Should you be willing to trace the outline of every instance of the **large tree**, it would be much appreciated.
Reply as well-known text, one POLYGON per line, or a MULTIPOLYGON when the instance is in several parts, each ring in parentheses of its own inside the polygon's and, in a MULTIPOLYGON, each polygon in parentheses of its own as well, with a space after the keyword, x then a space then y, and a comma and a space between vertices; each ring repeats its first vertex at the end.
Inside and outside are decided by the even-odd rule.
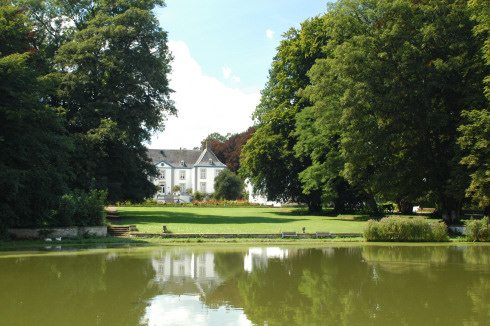
POLYGON ((59 93, 52 97, 66 110, 66 128, 74 140, 75 148, 70 163, 76 174, 71 187, 87 189, 92 186, 108 190, 108 200, 113 201, 127 200, 138 201, 152 195, 155 190, 148 177, 156 172, 147 157, 144 142, 149 140, 152 132, 161 129, 167 114, 176 112, 173 103, 169 98, 168 76, 171 57, 167 45, 167 37, 151 10, 157 5, 163 5, 163 1, 105 1, 101 0, 75 3, 54 2, 64 19, 71 18, 67 39, 71 40, 59 46, 54 59, 56 74, 60 81, 59 93))
POLYGON ((242 148, 255 131, 255 127, 250 127, 244 132, 231 135, 230 133, 225 136, 221 135, 218 133, 213 133, 208 136, 202 143, 203 145, 207 140, 211 141, 211 148, 220 161, 225 164, 228 168, 236 174, 240 167, 240 157, 242 148))
MULTIPOLYGON (((461 162, 469 168, 471 181, 466 193, 476 203, 485 210, 485 215, 490 216, 490 109, 487 107, 479 108, 472 110, 463 112, 463 116, 467 119, 463 125, 459 128, 462 136, 458 140, 463 149, 465 154, 461 162)), ((473 14, 472 18, 478 23, 474 28, 475 35, 484 41, 484 45, 480 52, 488 67, 490 64, 490 2, 482 0, 470 0, 469 5, 473 14)), ((486 73, 484 86, 486 97, 490 102, 490 74, 486 73)))
POLYGON ((12 226, 34 226, 42 224, 49 219, 52 210, 57 207, 60 197, 66 190, 66 162, 69 145, 56 110, 44 104, 42 100, 51 83, 49 77, 43 76, 39 69, 44 63, 40 58, 38 50, 35 48, 36 40, 24 11, 16 7, 7 5, 2 0, 0 7, 0 172, 0 229, 12 226))
POLYGON ((284 35, 270 69, 268 82, 262 92, 261 100, 255 111, 256 131, 243 148, 241 164, 241 174, 249 179, 255 191, 266 195, 269 200, 290 200, 308 204, 311 210, 321 210, 320 190, 303 191, 299 175, 310 163, 310 158, 306 156, 297 156, 294 149, 297 139, 294 133, 296 121, 296 114, 310 104, 306 99, 300 96, 299 90, 305 88, 310 83, 307 73, 317 59, 325 56, 322 50, 328 38, 324 31, 322 18, 316 17, 306 21, 301 25, 301 29, 292 28, 284 35))
MULTIPOLYGON (((328 58, 317 61, 310 73, 312 85, 305 93, 314 105, 300 114, 302 120, 308 122, 299 126, 298 134, 317 133, 316 141, 310 147, 326 148, 322 152, 329 152, 331 145, 332 135, 338 135, 341 155, 345 162, 341 173, 351 184, 363 187, 370 196, 372 211, 377 212, 375 199, 384 198, 398 201, 402 207, 409 207, 413 200, 425 194, 431 194, 437 203, 439 211, 445 216, 456 215, 460 208, 467 183, 467 175, 459 164, 461 153, 456 142, 463 109, 484 107, 486 102, 480 89, 485 70, 479 53, 482 44, 472 33, 473 25, 464 1, 448 1, 442 2, 424 1, 344 0, 331 6, 326 23, 331 38, 324 50, 329 53, 328 58)), ((313 165, 321 169, 321 161, 312 155, 313 165)))

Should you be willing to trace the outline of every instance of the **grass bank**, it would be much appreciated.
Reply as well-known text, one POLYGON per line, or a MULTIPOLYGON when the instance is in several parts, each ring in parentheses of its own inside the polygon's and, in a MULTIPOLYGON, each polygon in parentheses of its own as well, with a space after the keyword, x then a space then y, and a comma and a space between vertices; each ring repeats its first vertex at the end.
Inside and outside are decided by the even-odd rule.
POLYGON ((362 231, 367 219, 365 216, 343 215, 334 217, 319 215, 310 215, 299 209, 272 208, 266 207, 257 208, 237 207, 233 208, 219 207, 118 207, 116 211, 120 212, 121 220, 112 224, 136 225, 138 232, 161 233, 164 224, 171 233, 279 233, 285 231, 294 231, 301 233, 304 227, 307 232, 325 231, 339 233, 357 233, 362 231))

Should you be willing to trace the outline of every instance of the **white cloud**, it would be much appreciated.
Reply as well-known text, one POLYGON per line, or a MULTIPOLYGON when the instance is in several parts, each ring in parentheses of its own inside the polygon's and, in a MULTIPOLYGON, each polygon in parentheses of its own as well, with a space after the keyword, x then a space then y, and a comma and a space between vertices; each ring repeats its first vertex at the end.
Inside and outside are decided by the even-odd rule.
MULTIPOLYGON (((170 86, 175 92, 171 96, 178 111, 178 117, 170 117, 165 124, 165 131, 152 137, 150 148, 171 149, 185 148, 189 149, 200 145, 200 143, 209 133, 218 132, 222 134, 244 132, 253 124, 251 116, 260 99, 260 93, 248 94, 239 89, 227 87, 217 79, 203 74, 200 66, 192 57, 186 44, 181 41, 169 41, 168 45, 174 56, 170 86)), ((232 76, 232 80, 239 81, 238 77, 232 76)), ((230 70, 228 77, 231 76, 231 68, 223 67, 230 70)))
POLYGON ((224 79, 228 79, 230 77, 232 70, 228 66, 224 66, 223 68, 222 66, 223 75, 224 79))
POLYGON ((275 33, 275 32, 269 29, 266 31, 266 34, 267 38, 272 39, 275 33))
POLYGON ((222 69, 224 79, 227 80, 231 78, 232 81, 236 82, 240 82, 240 77, 238 77, 234 75, 230 74, 232 73, 232 69, 227 66, 223 66, 222 69))

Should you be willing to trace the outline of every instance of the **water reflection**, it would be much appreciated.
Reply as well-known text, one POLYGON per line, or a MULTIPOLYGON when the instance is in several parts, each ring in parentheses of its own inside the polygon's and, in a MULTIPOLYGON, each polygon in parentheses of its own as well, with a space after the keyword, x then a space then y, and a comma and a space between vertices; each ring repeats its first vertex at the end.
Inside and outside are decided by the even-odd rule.
POLYGON ((65 252, 0 253, 0 311, 3 325, 268 325, 389 325, 395 324, 418 325, 490 325, 490 246, 375 246, 307 248, 297 249, 286 247, 215 248, 133 248, 81 250, 75 253, 65 252))

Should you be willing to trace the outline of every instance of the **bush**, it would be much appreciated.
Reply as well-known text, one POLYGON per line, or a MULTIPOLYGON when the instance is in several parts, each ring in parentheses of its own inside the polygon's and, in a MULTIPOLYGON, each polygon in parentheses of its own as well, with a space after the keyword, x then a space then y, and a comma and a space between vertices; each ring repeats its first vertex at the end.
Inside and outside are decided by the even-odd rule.
POLYGON ((74 191, 73 193, 64 195, 61 199, 59 208, 56 211, 50 226, 99 226, 104 224, 105 211, 104 210, 107 193, 106 191, 98 190, 93 189, 92 191, 86 192, 79 190, 74 191))
POLYGON ((242 180, 229 169, 225 169, 221 171, 215 179, 214 188, 215 192, 214 194, 214 198, 220 200, 234 200, 239 199, 243 196, 242 192, 244 185, 242 180))
POLYGON ((364 228, 364 236, 367 241, 384 241, 388 242, 397 241, 404 241, 435 242, 448 241, 447 227, 444 223, 438 222, 431 222, 422 217, 409 218, 397 217, 387 217, 389 218, 384 218, 379 221, 371 220, 368 221, 364 228))
POLYGON ((466 239, 469 241, 478 242, 486 242, 490 241, 490 236, 489 219, 490 218, 486 217, 481 220, 473 220, 465 221, 465 225, 467 229, 466 239))
POLYGON ((197 190, 196 190, 193 195, 193 199, 196 201, 201 201, 206 197, 206 193, 201 192, 197 190))

